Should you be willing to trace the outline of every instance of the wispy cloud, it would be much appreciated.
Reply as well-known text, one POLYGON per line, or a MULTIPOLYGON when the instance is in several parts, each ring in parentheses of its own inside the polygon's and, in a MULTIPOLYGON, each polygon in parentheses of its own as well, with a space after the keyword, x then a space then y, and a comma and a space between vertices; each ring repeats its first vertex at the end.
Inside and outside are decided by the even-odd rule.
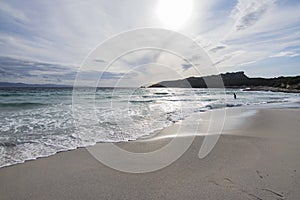
POLYGON ((248 1, 243 0, 239 0, 235 8, 233 9, 231 13, 231 17, 235 19, 236 22, 234 27, 237 31, 247 29, 247 28, 252 26, 263 17, 264 14, 274 6, 274 0, 246 0, 248 1))
POLYGON ((6 3, 3 1, 1 1, 0 4, 0 11, 2 14, 2 15, 12 19, 16 21, 23 22, 28 22, 29 20, 29 19, 24 12, 21 11, 23 10, 16 9, 7 3, 6 3))
MULTIPOLYGON (((33 61, 16 58, 6 57, 0 57, 0 75, 1 81, 6 81, 17 80, 22 81, 27 83, 52 82, 62 82, 66 84, 72 84, 76 78, 78 71, 74 66, 68 66, 55 63, 49 63, 33 61)), ((80 71, 80 80, 82 80, 87 84, 91 81, 96 81, 101 78, 105 80, 110 79, 118 79, 124 76, 124 73, 115 73, 104 71, 80 71)))
POLYGON ((218 45, 208 50, 211 52, 216 53, 217 51, 225 49, 227 47, 224 45, 218 45))
POLYGON ((269 57, 274 57, 272 58, 277 57, 295 57, 300 56, 300 54, 298 53, 297 53, 290 51, 284 51, 280 52, 269 57))
MULTIPOLYGON (((218 39, 212 41, 208 47, 206 47, 215 64, 221 71, 225 71, 231 68, 235 69, 238 65, 242 71, 244 65, 245 66, 260 61, 273 56, 286 49, 291 47, 290 51, 293 51, 293 47, 296 47, 300 45, 300 40, 299 36, 300 30, 299 17, 300 19, 300 13, 295 10, 300 10, 300 4, 295 4, 292 6, 287 2, 283 2, 271 0, 250 0, 248 1, 238 1, 230 13, 229 17, 226 21, 225 19, 223 28, 227 30, 226 34, 218 39), (226 48, 219 49, 220 43, 226 46, 226 48)), ((219 28, 215 30, 214 29, 210 32, 219 31, 219 28)), ((282 67, 278 64, 272 67, 282 67)), ((286 63, 286 67, 290 64, 286 63)))

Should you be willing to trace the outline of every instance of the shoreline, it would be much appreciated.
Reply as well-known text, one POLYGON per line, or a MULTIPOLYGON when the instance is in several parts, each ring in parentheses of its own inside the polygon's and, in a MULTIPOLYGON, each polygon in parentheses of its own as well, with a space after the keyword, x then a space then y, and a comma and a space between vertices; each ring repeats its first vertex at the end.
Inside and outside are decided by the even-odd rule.
POLYGON ((239 88, 244 90, 242 91, 265 91, 276 92, 291 93, 300 93, 300 90, 298 89, 292 89, 286 88, 274 87, 258 86, 256 87, 244 88, 239 88))
MULTIPOLYGON (((250 111, 249 110, 253 112, 253 111, 266 108, 275 108, 294 107, 291 105, 297 104, 296 108, 300 107, 300 102, 290 102, 286 103, 277 103, 265 104, 242 106, 231 107, 217 108, 212 109, 199 112, 192 114, 184 119, 176 122, 165 127, 158 131, 157 132, 156 130, 154 134, 147 135, 137 138, 135 140, 121 141, 112 142, 119 145, 123 143, 133 142, 137 142, 149 139, 151 140, 155 139, 156 140, 160 138, 155 136, 158 136, 165 135, 166 138, 166 136, 165 132, 174 131, 174 127, 176 127, 183 122, 190 120, 193 120, 193 117, 205 116, 203 117, 208 118, 210 117, 210 113, 217 110, 223 110, 221 109, 232 110, 239 109, 245 113, 245 112, 250 111)), ((34 160, 45 158, 52 156, 55 156, 56 154, 71 151, 78 149, 84 148, 88 148, 95 145, 103 143, 112 143, 110 142, 96 142, 95 144, 91 145, 81 146, 70 149, 61 150, 48 155, 40 156, 15 163, 6 165, 0 166, 0 169, 16 165, 23 164, 27 162, 36 161, 34 160)), ((240 119, 238 123, 242 123, 244 119, 240 119)), ((171 137, 171 135, 167 133, 167 137, 171 137)), ((234 124, 237 126, 237 122, 234 124)), ((230 123, 232 127, 232 123, 230 122, 230 123)))
MULTIPOLYGON (((223 129, 224 135, 229 130, 240 127, 245 121, 247 117, 255 115, 259 110, 268 109, 283 109, 287 108, 296 109, 300 108, 300 102, 285 102, 283 103, 275 103, 254 105, 230 107, 218 108, 207 110, 203 112, 199 112, 192 114, 184 119, 176 122, 175 123, 165 127, 161 130, 157 131, 153 134, 140 137, 134 140, 122 141, 117 141, 113 143, 119 146, 126 146, 127 143, 140 142, 163 139, 170 138, 174 137, 174 134, 170 134, 171 132, 178 131, 178 127, 184 122, 193 121, 193 118, 197 117, 204 118, 206 122, 211 116, 212 112, 220 110, 225 109, 228 114, 228 111, 233 111, 232 115, 237 115, 242 118, 238 120, 236 116, 232 119, 224 121, 226 125, 223 129)), ((0 167, 0 169, 9 167, 34 161, 40 159, 48 158, 57 154, 72 151, 79 149, 85 149, 99 144, 108 143, 112 142, 96 142, 95 144, 86 146, 81 146, 56 152, 52 154, 43 156, 35 157, 37 158, 28 159, 24 161, 12 164, 5 165, 0 167)), ((202 134, 195 134, 195 136, 205 136, 206 132, 208 128, 206 124, 199 124, 200 126, 202 125, 202 134)), ((164 142, 164 145, 168 143, 169 142, 164 142)), ((180 134, 177 136, 180 137, 180 134)))
MULTIPOLYGON (((88 199, 110 198, 115 199, 123 198, 128 199, 171 199, 178 198, 193 199, 197 198, 206 199, 270 199, 277 198, 296 199, 300 194, 299 188, 300 180, 300 163, 297 158, 300 152, 300 124, 300 109, 286 108, 263 108, 254 113, 245 115, 244 123, 240 124, 241 116, 241 108, 232 108, 228 113, 228 121, 233 123, 226 126, 216 145, 210 154, 202 160, 198 158, 199 149, 203 140, 203 135, 196 136, 192 145, 177 161, 163 169, 149 173, 141 174, 130 174, 114 170, 104 165, 98 161, 84 148, 61 152, 49 157, 41 158, 12 166, 0 168, 0 193, 3 199, 88 199)), ((174 132, 174 127, 168 129, 155 140, 144 140, 121 143, 116 144, 121 148, 138 152, 143 152, 159 148, 167 143, 174 132)), ((203 121, 210 116, 206 112, 203 121)))

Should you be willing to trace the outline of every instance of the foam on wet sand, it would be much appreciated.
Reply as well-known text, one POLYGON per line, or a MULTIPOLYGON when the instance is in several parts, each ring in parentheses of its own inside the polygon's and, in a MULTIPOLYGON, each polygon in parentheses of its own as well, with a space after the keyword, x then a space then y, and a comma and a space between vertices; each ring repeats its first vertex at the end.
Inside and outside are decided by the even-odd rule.
MULTIPOLYGON (((190 148, 175 162, 164 169, 149 173, 141 174, 132 174, 120 172, 109 168, 93 158, 85 148, 64 152, 51 156, 0 169, 0 189, 1 199, 298 199, 300 195, 300 163, 299 159, 300 149, 300 109, 259 109, 249 113, 249 109, 237 108, 227 109, 227 115, 224 130, 217 144, 207 157, 203 159, 198 158, 199 149, 204 138, 201 132, 205 132, 205 120, 210 118, 210 112, 204 113, 201 117, 203 126, 200 126, 199 132, 190 148)), ((150 150, 157 149, 170 142, 178 124, 167 128, 153 138, 144 139, 133 142, 119 143, 119 147, 136 152, 146 152, 150 150)))

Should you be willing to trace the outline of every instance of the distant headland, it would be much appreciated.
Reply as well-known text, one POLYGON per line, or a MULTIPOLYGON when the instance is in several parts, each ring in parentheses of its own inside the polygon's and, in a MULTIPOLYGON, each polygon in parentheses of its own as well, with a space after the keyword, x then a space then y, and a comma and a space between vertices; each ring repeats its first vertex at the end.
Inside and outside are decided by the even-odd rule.
POLYGON ((270 78, 251 78, 245 75, 246 74, 242 71, 238 72, 235 72, 216 75, 207 76, 201 77, 191 77, 183 79, 178 80, 164 81, 149 86, 150 88, 157 87, 185 88, 218 88, 222 87, 229 88, 241 88, 249 91, 254 90, 258 90, 280 92, 293 92, 300 93, 300 76, 286 77, 280 76, 282 77, 270 78), (221 80, 222 84, 219 84, 221 80))

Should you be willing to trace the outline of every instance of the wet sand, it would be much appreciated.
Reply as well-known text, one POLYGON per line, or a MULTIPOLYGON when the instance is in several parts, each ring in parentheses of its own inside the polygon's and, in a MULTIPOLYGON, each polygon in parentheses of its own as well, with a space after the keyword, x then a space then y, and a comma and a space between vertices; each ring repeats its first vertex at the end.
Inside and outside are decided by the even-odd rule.
MULTIPOLYGON (((211 117, 209 112, 200 115, 201 121, 198 133, 192 145, 177 161, 165 168, 154 172, 139 174, 132 174, 117 171, 106 166, 95 159, 85 148, 59 153, 53 156, 47 157, 0 169, 0 191, 1 199, 265 199, 300 199, 300 158, 300 109, 265 109, 255 110, 239 108, 227 109, 225 125, 223 132, 213 150, 204 159, 199 159, 198 153, 208 127, 207 122, 211 117)), ((154 137, 133 142, 117 144, 121 148, 135 152, 145 152, 157 149, 169 143, 180 124, 176 124, 164 130, 154 137)), ((191 118, 183 123, 192 124, 196 121, 191 118)), ((189 131, 189 125, 184 129, 187 134, 189 131)), ((181 137, 191 137, 184 133, 181 137)))

